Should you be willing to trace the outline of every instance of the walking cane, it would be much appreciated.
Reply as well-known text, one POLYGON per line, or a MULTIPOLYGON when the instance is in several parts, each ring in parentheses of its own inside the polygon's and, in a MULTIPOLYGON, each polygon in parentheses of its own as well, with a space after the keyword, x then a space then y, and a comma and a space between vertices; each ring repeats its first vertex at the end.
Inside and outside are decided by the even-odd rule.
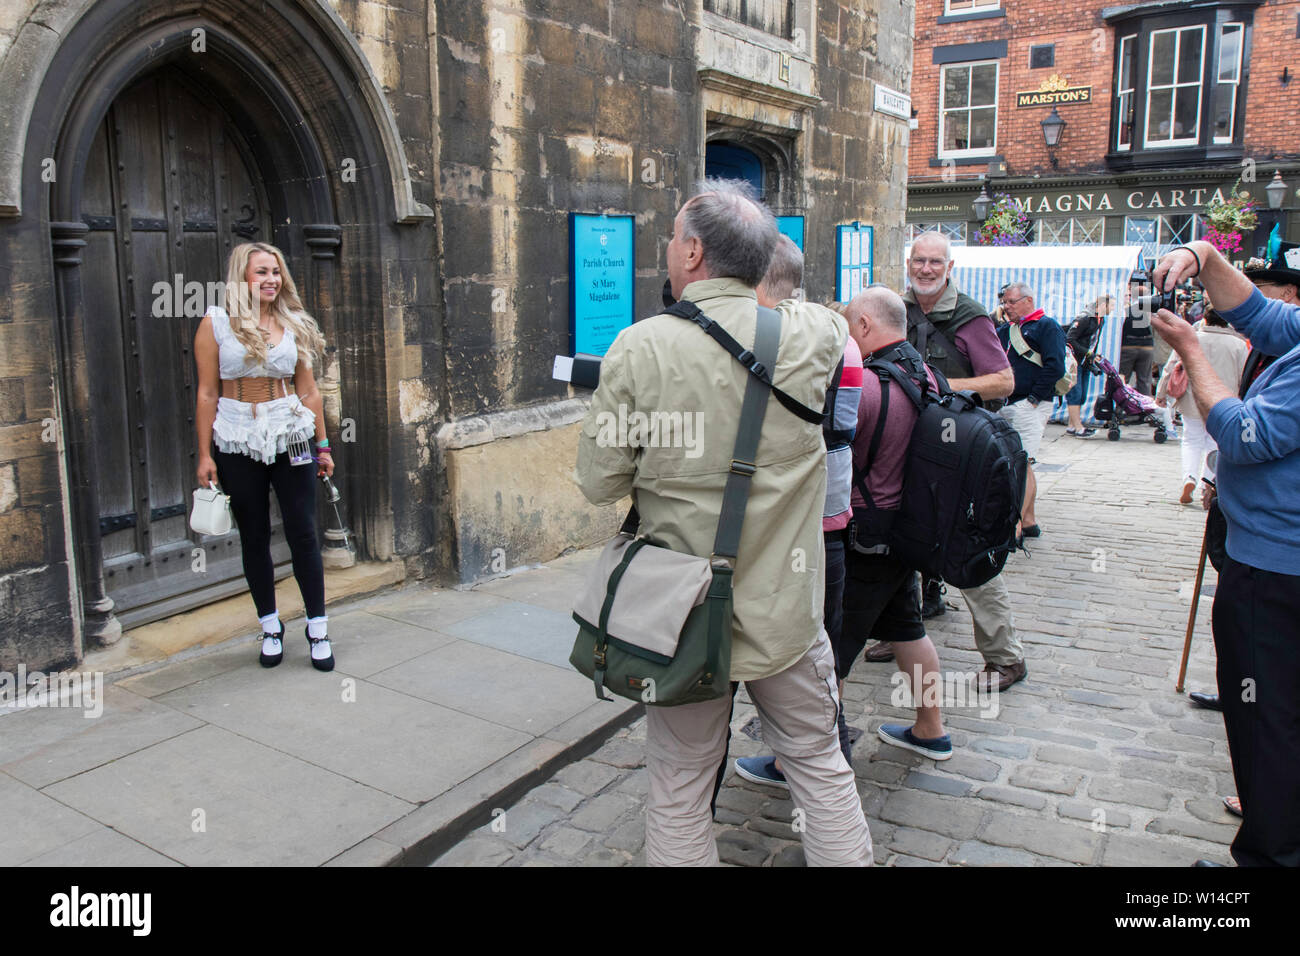
MULTIPOLYGON (((1191 607, 1176 690, 1179 694, 1184 691, 1184 682, 1190 650, 1191 642, 1208 552, 1208 539, 1210 516, 1207 510, 1206 525, 1194 588, 1191 607)), ((1208 451, 1205 460, 1205 467, 1212 474, 1216 474, 1219 455, 1218 449, 1208 451)), ((1212 479, 1201 477, 1209 485, 1211 492, 1215 492, 1215 483, 1212 479)))
POLYGON ((1185 679, 1201 589, 1207 557, 1209 522, 1207 517, 1206 525, 1194 587, 1190 612, 1185 637, 1185 641, 1176 688, 1176 692, 1183 693, 1185 679))

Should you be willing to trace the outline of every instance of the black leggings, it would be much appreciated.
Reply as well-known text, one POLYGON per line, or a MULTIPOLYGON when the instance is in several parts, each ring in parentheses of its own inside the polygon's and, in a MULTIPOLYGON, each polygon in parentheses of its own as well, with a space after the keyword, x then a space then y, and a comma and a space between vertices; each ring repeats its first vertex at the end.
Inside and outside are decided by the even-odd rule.
POLYGON ((291 552, 294 574, 303 598, 307 618, 324 617, 325 609, 322 559, 315 524, 316 494, 316 464, 292 466, 287 453, 281 452, 270 466, 249 456, 213 450, 221 488, 230 497, 231 509, 240 534, 244 572, 259 618, 277 611, 273 562, 271 554, 270 489, 274 488, 283 520, 285 536, 291 552))

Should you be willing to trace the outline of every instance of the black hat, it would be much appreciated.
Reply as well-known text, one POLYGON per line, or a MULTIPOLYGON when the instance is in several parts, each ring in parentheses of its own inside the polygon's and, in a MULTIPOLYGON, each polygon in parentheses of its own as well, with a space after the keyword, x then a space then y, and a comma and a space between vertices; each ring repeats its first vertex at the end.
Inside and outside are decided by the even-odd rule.
POLYGON ((1294 285, 1300 288, 1300 243, 1286 242, 1279 242, 1276 253, 1272 259, 1253 258, 1247 262, 1243 269, 1244 274, 1253 282, 1265 282, 1286 285, 1294 285))

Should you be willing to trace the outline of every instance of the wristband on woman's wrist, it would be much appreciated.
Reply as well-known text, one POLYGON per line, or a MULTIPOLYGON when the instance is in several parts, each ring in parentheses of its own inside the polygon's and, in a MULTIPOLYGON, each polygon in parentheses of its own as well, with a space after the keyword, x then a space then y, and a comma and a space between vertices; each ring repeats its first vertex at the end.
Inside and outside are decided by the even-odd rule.
POLYGON ((1192 277, 1199 276, 1202 266, 1201 260, 1199 256, 1193 248, 1187 245, 1180 245, 1175 247, 1171 251, 1185 250, 1192 254, 1197 264, 1197 272, 1192 277))
POLYGON ((317 442, 318 449, 326 449, 330 447, 330 443, 328 439, 324 439, 317 442))

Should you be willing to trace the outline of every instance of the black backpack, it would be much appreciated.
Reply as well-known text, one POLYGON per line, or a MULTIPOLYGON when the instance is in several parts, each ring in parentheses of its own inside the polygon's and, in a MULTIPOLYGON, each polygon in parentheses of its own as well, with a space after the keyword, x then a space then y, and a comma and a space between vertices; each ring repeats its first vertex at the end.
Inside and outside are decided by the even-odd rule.
POLYGON ((1026 483, 1028 462, 1017 433, 1008 421, 980 406, 978 398, 971 392, 951 392, 943 375, 931 369, 939 386, 937 393, 926 377, 926 366, 916 350, 903 341, 865 364, 881 378, 881 407, 869 448, 865 470, 855 470, 854 481, 869 509, 861 518, 855 514, 854 547, 859 551, 890 554, 905 565, 960 589, 981 586, 1001 572, 1011 551, 1016 550, 1015 535, 1026 483), (888 410, 890 380, 897 381, 919 413, 905 459, 901 504, 897 511, 879 511, 868 493, 865 480, 878 451, 888 410))

